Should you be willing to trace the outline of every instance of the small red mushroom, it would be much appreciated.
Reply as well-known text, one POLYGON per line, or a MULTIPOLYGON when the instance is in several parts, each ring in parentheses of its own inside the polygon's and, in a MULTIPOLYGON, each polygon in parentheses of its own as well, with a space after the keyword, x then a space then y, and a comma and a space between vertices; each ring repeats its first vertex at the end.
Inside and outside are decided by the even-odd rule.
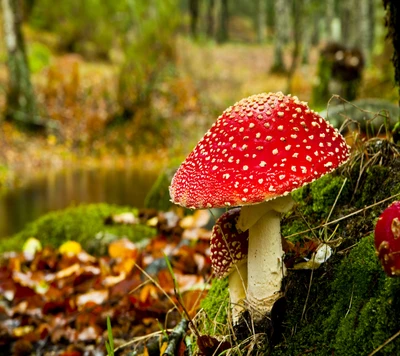
POLYGON ((241 100, 225 110, 200 141, 175 173, 170 186, 171 201, 185 207, 197 209, 219 207, 242 206, 237 226, 242 231, 249 231, 248 284, 246 300, 257 321, 270 313, 274 304, 282 295, 281 286, 285 270, 282 260, 283 252, 280 231, 281 214, 291 209, 293 202, 290 196, 291 192, 331 172, 348 160, 350 153, 345 141, 337 129, 297 98, 279 92, 254 95, 241 100))
POLYGON ((230 300, 232 308, 232 319, 234 324, 238 323, 240 314, 243 308, 243 302, 246 296, 247 282, 247 266, 248 244, 248 231, 244 232, 239 231, 236 226, 240 213, 240 208, 234 208, 221 215, 217 220, 212 230, 211 241, 210 240, 211 261, 214 272, 219 278, 224 278, 228 276, 229 280, 229 286, 230 300))
POLYGON ((395 201, 385 209, 378 219, 375 229, 375 246, 379 260, 380 260, 386 274, 391 277, 400 275, 400 201, 395 201))

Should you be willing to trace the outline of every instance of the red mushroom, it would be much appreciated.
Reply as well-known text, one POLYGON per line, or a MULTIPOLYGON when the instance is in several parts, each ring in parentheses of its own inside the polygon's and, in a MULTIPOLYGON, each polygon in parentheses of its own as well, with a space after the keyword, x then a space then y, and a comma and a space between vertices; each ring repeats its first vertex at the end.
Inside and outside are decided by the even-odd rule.
POLYGON ((171 182, 170 193, 173 202, 189 208, 200 208, 243 206, 238 223, 238 228, 243 231, 249 230, 248 278, 247 301, 255 312, 256 319, 262 318, 264 314, 269 313, 275 301, 281 297, 281 284, 285 271, 282 261, 283 253, 280 232, 280 215, 291 208, 293 203, 289 193, 332 171, 347 161, 349 157, 349 149, 340 133, 326 121, 296 97, 287 96, 279 92, 253 95, 238 102, 224 111, 178 169, 171 182))
POLYGON ((240 208, 236 208, 227 211, 218 218, 213 228, 210 244, 211 244, 211 257, 212 267, 217 277, 224 278, 228 276, 229 280, 229 289, 233 323, 237 324, 241 312, 243 308, 243 302, 246 296, 247 280, 247 269, 248 239, 248 232, 242 232, 237 229, 236 225, 240 212, 240 208))
POLYGON ((395 201, 385 209, 378 219, 375 229, 375 247, 379 258, 386 274, 391 277, 400 275, 400 201, 395 201))

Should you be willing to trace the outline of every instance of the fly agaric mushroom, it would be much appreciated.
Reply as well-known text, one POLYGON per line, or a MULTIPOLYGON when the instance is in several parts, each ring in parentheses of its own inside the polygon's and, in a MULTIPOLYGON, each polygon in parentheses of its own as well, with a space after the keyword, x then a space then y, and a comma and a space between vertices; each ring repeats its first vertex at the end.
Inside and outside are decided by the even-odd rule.
POLYGON ((234 208, 221 215, 217 220, 213 228, 210 242, 211 246, 211 259, 212 267, 217 277, 222 278, 228 277, 230 300, 232 308, 232 315, 233 325, 238 323, 240 314, 243 308, 242 304, 246 296, 247 280, 247 269, 248 239, 248 232, 242 232, 237 229, 236 225, 240 212, 240 208, 234 208))
POLYGON ((273 304, 282 296, 281 285, 285 270, 282 260, 283 254, 280 231, 280 220, 281 214, 291 209, 293 202, 289 194, 293 191, 332 171, 347 161, 349 157, 349 149, 339 132, 298 98, 278 92, 253 95, 238 102, 224 111, 178 169, 171 182, 170 193, 172 202, 188 208, 202 208, 242 206, 237 227, 242 231, 249 231, 248 270, 248 285, 246 299, 253 312, 255 320, 261 320, 265 314, 270 314, 273 304))
POLYGON ((400 201, 395 201, 385 209, 378 219, 375 229, 375 247, 379 258, 386 274, 391 277, 400 275, 400 201))

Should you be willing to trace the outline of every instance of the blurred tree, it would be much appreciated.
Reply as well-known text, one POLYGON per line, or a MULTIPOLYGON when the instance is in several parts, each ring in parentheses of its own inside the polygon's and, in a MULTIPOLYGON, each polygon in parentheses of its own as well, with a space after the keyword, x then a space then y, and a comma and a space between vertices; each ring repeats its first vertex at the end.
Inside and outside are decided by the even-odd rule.
POLYGON ((265 42, 266 36, 266 10, 267 4, 265 0, 257 0, 255 10, 256 8, 256 15, 255 13, 256 23, 257 39, 259 43, 261 43, 265 42))
POLYGON ((333 22, 335 15, 335 0, 326 0, 325 3, 326 3, 325 12, 325 21, 326 35, 327 41, 331 41, 334 39, 333 28, 333 22))
POLYGON ((189 0, 190 23, 191 34, 193 38, 197 38, 198 33, 199 7, 199 0, 189 0))
POLYGON ((19 0, 2 0, 4 31, 5 42, 8 54, 8 66, 9 80, 7 92, 7 103, 5 115, 6 119, 15 120, 29 126, 39 123, 38 110, 33 87, 30 78, 30 72, 27 59, 23 34, 21 29, 22 21, 22 13, 19 0))
POLYGON ((221 0, 220 13, 220 22, 217 37, 218 42, 221 43, 225 42, 229 40, 229 13, 228 0, 221 0))
POLYGON ((287 13, 286 8, 288 5, 288 0, 276 0, 274 9, 275 13, 274 44, 274 61, 271 70, 273 72, 279 72, 283 73, 287 71, 284 63, 283 54, 283 48, 286 38, 287 28, 290 27, 289 20, 285 15, 287 13))
POLYGON ((207 11, 207 16, 206 33, 209 38, 214 38, 215 32, 215 0, 208 0, 207 11))
POLYGON ((300 53, 301 53, 302 40, 304 35, 305 21, 305 13, 304 11, 308 4, 309 5, 307 0, 297 0, 292 2, 292 15, 293 37, 292 58, 291 64, 288 70, 288 83, 286 92, 292 92, 292 79, 297 67, 300 53))

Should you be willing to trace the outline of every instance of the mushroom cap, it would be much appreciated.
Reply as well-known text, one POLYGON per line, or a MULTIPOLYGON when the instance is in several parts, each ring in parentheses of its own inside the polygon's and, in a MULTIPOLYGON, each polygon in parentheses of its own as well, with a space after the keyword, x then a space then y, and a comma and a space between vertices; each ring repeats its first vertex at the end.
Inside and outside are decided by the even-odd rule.
POLYGON ((210 242, 211 248, 210 256, 213 270, 219 278, 223 278, 230 274, 234 268, 234 266, 244 262, 247 260, 248 250, 248 231, 244 232, 239 231, 236 227, 236 224, 240 214, 240 208, 234 208, 221 215, 217 220, 213 228, 210 242))
POLYGON ((385 209, 378 219, 375 229, 375 246, 377 253, 385 272, 389 276, 396 276, 400 275, 400 201, 395 201, 385 209))
POLYGON ((263 93, 243 99, 227 109, 223 113, 212 126, 181 165, 173 177, 170 188, 171 201, 187 208, 204 208, 248 205, 262 202, 284 195, 332 171, 347 161, 350 155, 349 148, 340 133, 325 120, 297 98, 279 93, 263 93))

